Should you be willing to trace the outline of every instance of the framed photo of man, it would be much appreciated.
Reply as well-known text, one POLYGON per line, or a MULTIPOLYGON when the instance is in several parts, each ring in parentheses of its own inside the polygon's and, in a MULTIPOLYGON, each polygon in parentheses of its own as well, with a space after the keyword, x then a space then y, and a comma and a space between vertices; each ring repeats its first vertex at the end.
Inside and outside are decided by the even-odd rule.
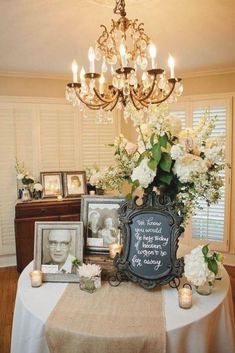
POLYGON ((43 281, 60 282, 79 282, 79 277, 77 273, 77 269, 75 263, 77 260, 82 263, 83 261, 83 226, 82 222, 35 222, 34 256, 34 268, 43 272, 43 281))
POLYGON ((118 242, 118 233, 119 221, 118 210, 120 207, 121 202, 125 200, 125 198, 121 196, 88 196, 82 196, 81 203, 81 219, 84 224, 85 251, 89 253, 108 253, 110 244, 118 242))
POLYGON ((87 194, 86 175, 85 171, 75 171, 73 172, 63 172, 63 177, 64 193, 64 197, 75 197, 87 194))
POLYGON ((62 173, 60 172, 42 172, 40 173, 41 183, 43 187, 43 192, 42 197, 45 198, 55 198, 59 195, 63 195, 62 177, 62 173))

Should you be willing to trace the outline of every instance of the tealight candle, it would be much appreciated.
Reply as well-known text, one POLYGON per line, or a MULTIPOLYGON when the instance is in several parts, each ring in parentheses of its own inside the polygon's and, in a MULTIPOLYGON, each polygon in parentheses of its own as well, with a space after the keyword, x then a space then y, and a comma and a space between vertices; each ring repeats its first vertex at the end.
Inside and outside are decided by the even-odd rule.
POLYGON ((31 281, 31 286, 34 287, 40 287, 42 284, 42 272, 38 270, 35 270, 30 273, 31 281))
POLYGON ((89 193, 91 195, 95 195, 95 191, 94 190, 90 190, 89 193))
POLYGON ((179 306, 182 308, 186 309, 191 308, 192 304, 192 290, 189 288, 180 288, 178 292, 179 302, 179 306))
POLYGON ((61 195, 58 195, 57 198, 58 201, 62 201, 62 199, 63 199, 61 195))
POLYGON ((111 259, 114 259, 117 253, 120 254, 122 250, 122 245, 117 243, 113 243, 115 244, 110 244, 109 247, 109 255, 111 259))

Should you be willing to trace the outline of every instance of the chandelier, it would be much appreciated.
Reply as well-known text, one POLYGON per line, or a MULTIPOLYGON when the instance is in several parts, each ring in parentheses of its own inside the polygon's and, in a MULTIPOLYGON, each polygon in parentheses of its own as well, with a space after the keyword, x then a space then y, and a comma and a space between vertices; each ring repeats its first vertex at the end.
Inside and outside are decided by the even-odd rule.
POLYGON ((114 13, 121 16, 117 21, 112 19, 111 28, 109 31, 105 25, 101 25, 102 31, 96 43, 95 48, 90 47, 88 51, 89 68, 89 72, 85 72, 83 66, 81 69, 78 83, 78 66, 75 59, 72 64, 73 82, 67 84, 66 89, 66 99, 75 106, 79 106, 82 111, 84 107, 98 111, 99 117, 105 114, 108 116, 107 120, 110 119, 110 115, 114 108, 123 109, 130 103, 134 106, 136 110, 145 110, 153 104, 158 105, 165 101, 169 103, 176 101, 183 91, 183 87, 181 79, 175 77, 175 62, 173 57, 169 56, 168 63, 170 72, 170 76, 168 79, 165 71, 157 66, 157 50, 154 44, 144 30, 144 23, 139 23, 138 19, 130 20, 126 17, 125 4, 125 0, 116 0, 116 5, 114 9, 114 13), (101 62, 100 67, 100 73, 95 70, 96 62, 101 62))

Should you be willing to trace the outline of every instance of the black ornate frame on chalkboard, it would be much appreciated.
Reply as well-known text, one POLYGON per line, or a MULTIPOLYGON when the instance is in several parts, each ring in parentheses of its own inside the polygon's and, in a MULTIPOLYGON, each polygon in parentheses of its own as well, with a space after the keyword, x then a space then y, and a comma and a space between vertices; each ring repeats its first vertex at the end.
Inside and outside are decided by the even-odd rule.
POLYGON ((124 251, 122 255, 117 255, 114 262, 118 272, 124 274, 131 280, 138 283, 145 288, 154 288, 155 286, 169 283, 182 276, 184 265, 183 258, 177 259, 176 255, 178 247, 178 238, 185 229, 181 226, 182 218, 177 214, 174 204, 168 195, 158 195, 154 191, 143 195, 143 202, 140 206, 136 203, 137 197, 131 201, 126 201, 122 203, 119 211, 121 228, 124 238, 124 251))

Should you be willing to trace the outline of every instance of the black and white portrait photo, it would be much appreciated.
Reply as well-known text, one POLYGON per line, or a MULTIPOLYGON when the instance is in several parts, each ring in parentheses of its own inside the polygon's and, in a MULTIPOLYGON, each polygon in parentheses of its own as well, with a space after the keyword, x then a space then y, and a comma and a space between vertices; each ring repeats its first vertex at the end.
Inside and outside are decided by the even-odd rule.
MULTIPOLYGON (((83 231, 81 222, 36 222, 35 233, 35 242, 36 246, 35 251, 35 262, 37 267, 41 269, 43 273, 47 275, 47 278, 53 279, 53 275, 57 274, 56 279, 60 274, 62 279, 62 275, 69 275, 76 274, 76 268, 74 265, 74 260, 77 259, 82 263, 83 251, 83 231)), ((63 279, 69 281, 69 277, 64 276, 63 279)))
POLYGON ((64 172, 63 174, 64 192, 64 196, 67 197, 76 197, 74 196, 82 195, 87 193, 86 186, 86 180, 85 173, 86 172, 83 171, 79 172, 64 172))
POLYGON ((93 252, 100 251, 107 252, 110 244, 117 243, 118 241, 118 231, 119 223, 118 210, 120 207, 120 203, 125 199, 122 197, 98 196, 84 196, 82 199, 82 217, 84 224, 85 228, 86 244, 86 250, 89 252, 93 252))

